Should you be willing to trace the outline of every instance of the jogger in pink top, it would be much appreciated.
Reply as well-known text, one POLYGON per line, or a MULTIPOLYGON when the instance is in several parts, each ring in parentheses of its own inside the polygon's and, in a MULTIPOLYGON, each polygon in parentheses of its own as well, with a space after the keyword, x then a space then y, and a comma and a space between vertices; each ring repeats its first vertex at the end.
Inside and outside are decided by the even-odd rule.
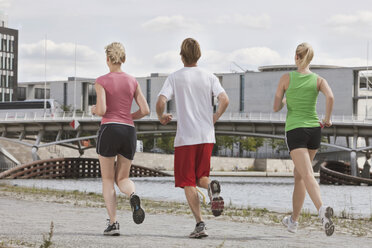
POLYGON ((145 217, 145 213, 140 204, 140 199, 135 193, 135 188, 134 184, 129 178, 130 169, 136 148, 136 132, 134 126, 133 120, 141 118, 149 114, 149 108, 138 83, 135 78, 122 71, 121 64, 125 62, 126 57, 124 48, 122 44, 115 42, 106 47, 107 62, 110 72, 103 76, 97 78, 95 86, 97 97, 97 105, 92 107, 92 113, 97 115, 102 116, 101 126, 99 131, 96 150, 99 155, 100 166, 103 186, 102 190, 109 218, 109 222, 107 227, 104 231, 104 235, 116 236, 120 234, 116 214, 116 195, 114 183, 116 183, 121 192, 130 197, 130 202, 133 213, 133 221, 138 224, 142 223, 145 217), (139 107, 139 110, 133 113, 130 112, 133 98, 139 107))

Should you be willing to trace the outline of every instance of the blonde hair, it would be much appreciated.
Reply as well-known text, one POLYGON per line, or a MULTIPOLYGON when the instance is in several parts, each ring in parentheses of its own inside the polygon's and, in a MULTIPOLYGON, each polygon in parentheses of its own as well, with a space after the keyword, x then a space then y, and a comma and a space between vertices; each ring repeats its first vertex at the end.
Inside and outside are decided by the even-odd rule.
POLYGON ((182 42, 180 54, 182 56, 184 63, 189 64, 187 65, 193 64, 197 62, 201 56, 201 52, 199 43, 194 39, 192 38, 187 38, 182 42))
POLYGON ((300 61, 299 65, 302 67, 307 67, 310 63, 313 58, 314 54, 314 53, 313 49, 311 45, 305 42, 300 44, 299 44, 296 49, 296 54, 298 57, 300 61))
POLYGON ((113 42, 105 47, 105 51, 107 56, 112 64, 119 64, 124 63, 126 59, 126 55, 124 47, 121 43, 117 42, 113 42))

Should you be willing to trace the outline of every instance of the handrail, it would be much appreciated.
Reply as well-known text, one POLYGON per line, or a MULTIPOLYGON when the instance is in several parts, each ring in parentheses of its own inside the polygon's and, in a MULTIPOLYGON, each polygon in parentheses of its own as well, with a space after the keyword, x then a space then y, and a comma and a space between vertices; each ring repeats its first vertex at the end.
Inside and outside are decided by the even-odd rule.
MULTIPOLYGON (((64 121, 81 120, 100 121, 101 117, 93 115, 88 112, 60 112, 53 115, 44 115, 44 113, 30 112, 7 112, 0 114, 0 123, 9 122, 15 123, 18 122, 32 121, 35 122, 40 121, 44 122, 49 121, 64 121)), ((260 112, 238 112, 236 113, 232 112, 228 112, 221 116, 220 121, 246 121, 269 122, 273 122, 284 123, 286 119, 286 113, 260 112)), ((352 115, 348 116, 342 115, 333 115, 331 120, 335 123, 344 124, 361 124, 372 125, 372 119, 366 119, 364 115, 356 116, 358 115, 352 115)), ((156 113, 153 112, 140 120, 152 120, 157 121, 158 119, 156 113)), ((173 120, 177 120, 177 114, 172 112, 173 120)), ((324 115, 320 115, 319 118, 320 120, 324 118, 324 115)))

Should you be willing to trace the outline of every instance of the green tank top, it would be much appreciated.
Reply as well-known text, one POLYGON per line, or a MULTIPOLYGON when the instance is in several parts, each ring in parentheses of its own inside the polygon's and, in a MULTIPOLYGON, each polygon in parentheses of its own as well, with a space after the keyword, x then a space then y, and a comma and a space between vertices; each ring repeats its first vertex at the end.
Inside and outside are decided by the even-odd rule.
POLYGON ((316 110, 317 97, 318 97, 317 81, 318 75, 314 73, 308 74, 302 74, 296 71, 289 72, 290 77, 290 81, 288 89, 286 91, 287 114, 285 128, 286 132, 296 128, 320 127, 319 120, 316 110))

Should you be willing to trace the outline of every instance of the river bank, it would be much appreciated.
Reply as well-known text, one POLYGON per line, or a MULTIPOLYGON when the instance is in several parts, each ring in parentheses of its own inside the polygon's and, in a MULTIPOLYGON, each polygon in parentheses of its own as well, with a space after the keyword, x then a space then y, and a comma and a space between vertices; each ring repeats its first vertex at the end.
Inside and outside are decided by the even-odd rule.
POLYGON ((210 237, 203 240, 188 240, 187 235, 195 227, 190 211, 186 203, 158 201, 143 199, 142 204, 147 213, 144 225, 136 225, 132 223, 129 203, 126 197, 118 196, 119 219, 123 236, 111 239, 102 236, 106 214, 103 199, 100 194, 71 191, 63 191, 22 187, 0 184, 0 209, 2 217, 2 224, 0 228, 0 247, 39 247, 43 241, 42 234, 48 232, 52 220, 55 228, 52 240, 56 247, 124 247, 152 247, 255 247, 345 247, 346 243, 351 246, 368 247, 372 241, 372 224, 371 219, 361 219, 335 218, 336 234, 328 239, 323 232, 317 217, 306 212, 301 214, 299 232, 294 235, 287 232, 280 222, 286 214, 281 214, 262 209, 227 207, 221 217, 215 218, 211 215, 208 206, 203 207, 203 213, 206 218, 210 237))

